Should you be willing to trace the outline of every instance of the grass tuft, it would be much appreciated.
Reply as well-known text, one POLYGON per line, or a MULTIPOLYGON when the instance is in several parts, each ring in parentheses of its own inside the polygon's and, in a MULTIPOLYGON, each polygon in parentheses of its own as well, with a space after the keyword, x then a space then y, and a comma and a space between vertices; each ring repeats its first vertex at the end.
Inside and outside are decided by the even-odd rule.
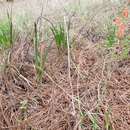
POLYGON ((11 38, 12 39, 11 37, 13 36, 10 35, 12 31, 10 30, 12 30, 8 21, 7 20, 5 21, 1 20, 3 21, 0 21, 0 45, 1 49, 6 49, 10 47, 12 42, 11 38))
POLYGON ((65 48, 67 48, 67 36, 65 32, 64 25, 62 24, 61 24, 54 26, 50 27, 51 30, 53 34, 56 44, 56 47, 57 45, 58 50, 65 48))

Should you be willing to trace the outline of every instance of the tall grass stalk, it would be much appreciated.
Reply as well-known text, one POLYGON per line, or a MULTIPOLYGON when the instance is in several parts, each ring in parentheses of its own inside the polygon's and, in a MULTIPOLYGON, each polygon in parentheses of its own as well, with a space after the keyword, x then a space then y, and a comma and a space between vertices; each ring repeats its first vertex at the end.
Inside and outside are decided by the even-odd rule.
POLYGON ((12 6, 11 4, 11 9, 8 11, 7 9, 7 21, 3 21, 3 26, 1 23, 0 33, 1 31, 0 38, 0 46, 3 52, 6 53, 5 61, 4 62, 4 66, 5 66, 4 68, 5 70, 8 65, 9 67, 12 60, 13 46, 15 41, 17 37, 16 33, 13 28, 13 24, 12 11, 12 6))
POLYGON ((12 10, 11 8, 11 13, 10 15, 7 11, 7 14, 9 22, 10 35, 10 44, 12 47, 13 43, 13 29, 12 16, 12 10))
POLYGON ((52 44, 52 42, 49 42, 48 46, 46 47, 45 48, 45 43, 42 43, 42 45, 40 45, 40 38, 41 40, 38 28, 38 25, 41 18, 42 18, 44 17, 39 17, 35 23, 34 24, 34 56, 35 66, 37 78, 35 79, 39 82, 43 81, 42 80, 42 77, 44 73, 45 67, 45 62, 46 62, 49 51, 52 44))
MULTIPOLYGON (((69 30, 67 22, 67 18, 65 16, 64 19, 64 25, 66 36, 67 45, 68 57, 68 74, 69 82, 71 89, 72 97, 75 97, 74 96, 73 87, 72 83, 71 74, 71 61, 70 48, 70 43, 69 30)), ((76 110, 74 102, 74 99, 72 98, 72 102, 73 112, 74 116, 76 114, 76 110)))
POLYGON ((43 73, 43 61, 42 56, 39 51, 39 39, 37 27, 37 23, 35 21, 34 25, 34 29, 35 37, 34 35, 35 40, 34 38, 34 44, 35 58, 35 67, 37 75, 37 78, 36 79, 38 82, 41 81, 43 73))

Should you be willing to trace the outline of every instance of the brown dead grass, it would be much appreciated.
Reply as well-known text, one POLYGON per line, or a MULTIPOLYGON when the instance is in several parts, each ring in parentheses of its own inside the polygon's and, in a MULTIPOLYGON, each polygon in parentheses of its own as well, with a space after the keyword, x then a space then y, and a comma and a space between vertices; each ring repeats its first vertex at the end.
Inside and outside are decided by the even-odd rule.
MULTIPOLYGON (((107 52, 102 46, 102 41, 105 35, 100 34, 95 36, 96 32, 95 32, 90 29, 85 28, 86 24, 81 31, 77 31, 81 36, 77 35, 75 39, 75 43, 71 50, 71 66, 70 70, 71 76, 69 79, 68 72, 68 61, 66 52, 59 55, 57 49, 53 43, 48 56, 47 61, 45 65, 45 72, 42 79, 42 83, 37 84, 36 79, 36 75, 33 58, 34 54, 34 49, 31 40, 22 40, 15 44, 11 56, 11 63, 5 67, 5 69, 1 71, 0 76, 0 130, 92 130, 92 125, 91 116, 97 117, 97 123, 101 130, 106 130, 105 113, 109 111, 109 122, 111 129, 110 128, 107 130, 130 130, 130 63, 130 59, 118 61, 114 61, 107 52), (27 101, 26 108, 24 111, 21 108, 21 101, 27 101), (95 41, 93 43, 93 37, 95 41)), ((78 23, 81 23, 77 20, 74 20, 78 23)), ((81 27, 78 26, 76 29, 81 27)))
POLYGON ((81 125, 88 130, 92 130, 92 123, 88 115, 90 112, 92 115, 97 114, 98 124, 102 130, 105 130, 105 113, 110 108, 110 125, 112 126, 112 130, 130 130, 130 105, 129 107, 130 97, 129 93, 130 91, 130 75, 127 70, 130 69, 130 64, 129 60, 122 61, 118 62, 111 61, 104 52, 103 48, 98 48, 97 45, 93 45, 89 43, 83 44, 77 43, 78 47, 76 47, 72 50, 71 69, 71 80, 74 94, 73 98, 69 83, 68 74, 68 63, 66 54, 61 55, 60 57, 55 46, 52 47, 48 57, 45 73, 43 77, 42 84, 37 85, 35 79, 36 76, 35 71, 33 64, 33 60, 32 56, 29 51, 33 48, 28 42, 25 47, 23 43, 22 43, 15 46, 16 51, 12 55, 12 59, 11 63, 0 76, 0 81, 1 85, 0 90, 0 129, 3 130, 80 130, 81 125), (27 109, 23 112, 20 108, 20 102, 26 100, 27 100, 27 109), (74 105, 76 113, 74 113, 72 105, 72 98, 74 99, 74 105), (81 116, 81 111, 85 113, 85 115, 81 116), (76 98, 79 96, 80 103, 76 98))

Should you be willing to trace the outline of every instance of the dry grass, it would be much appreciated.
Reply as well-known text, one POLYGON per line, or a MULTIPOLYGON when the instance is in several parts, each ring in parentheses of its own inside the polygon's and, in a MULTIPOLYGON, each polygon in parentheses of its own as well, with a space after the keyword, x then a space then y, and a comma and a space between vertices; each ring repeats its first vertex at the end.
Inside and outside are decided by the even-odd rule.
MULTIPOLYGON (((38 84, 36 81, 36 73, 34 65, 34 48, 32 38, 33 33, 27 35, 28 38, 22 35, 17 41, 13 47, 11 53, 11 61, 1 70, 0 79, 0 130, 130 130, 130 94, 129 96, 130 88, 130 59, 118 61, 114 61, 104 47, 103 47, 105 35, 104 30, 95 27, 94 22, 97 17, 89 24, 85 22, 86 17, 84 16, 81 18, 79 14, 76 13, 72 18, 73 27, 75 31, 71 30, 71 35, 74 35, 74 44, 70 49, 68 46, 68 52, 65 51, 62 55, 59 55, 57 48, 54 43, 51 46, 47 60, 45 64, 45 71, 42 79, 42 83, 38 84), (92 25, 94 25, 95 30, 93 30, 92 25), (93 36, 95 38, 96 35, 95 41, 93 41, 93 36), (97 31, 100 32, 97 36, 97 31), (92 36, 88 35, 89 32, 92 36)), ((58 17, 48 16, 52 20, 56 21, 58 17)), ((1 59, 4 61, 3 53, 1 53, 1 59)), ((45 40, 41 42, 49 42, 45 40)), ((68 43, 69 45, 69 38, 68 43)))

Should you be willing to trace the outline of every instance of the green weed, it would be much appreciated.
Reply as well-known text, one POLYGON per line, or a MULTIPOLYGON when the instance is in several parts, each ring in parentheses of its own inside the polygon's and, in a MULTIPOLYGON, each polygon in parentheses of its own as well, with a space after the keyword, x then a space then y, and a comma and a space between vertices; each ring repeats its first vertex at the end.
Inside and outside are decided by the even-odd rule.
POLYGON ((109 48, 113 47, 117 40, 116 35, 116 26, 112 25, 112 23, 109 23, 107 26, 107 32, 108 32, 106 40, 107 46, 109 48))
POLYGON ((108 130, 112 130, 110 119, 110 112, 108 111, 106 112, 105 113, 105 129, 108 130))
POLYGON ((37 27, 37 23, 34 23, 34 34, 35 32, 34 41, 34 47, 35 53, 34 51, 35 55, 35 67, 37 75, 37 79, 36 77, 37 81, 40 81, 42 79, 43 71, 43 61, 42 56, 39 50, 39 37, 37 27))
POLYGON ((67 36, 65 32, 64 25, 62 24, 58 24, 60 25, 50 27, 51 30, 53 34, 56 44, 56 45, 58 49, 59 50, 65 48, 67 48, 67 36))
POLYGON ((21 119, 24 120, 27 116, 28 103, 28 100, 24 100, 20 102, 20 106, 21 114, 21 119))
POLYGON ((20 106, 21 104, 20 109, 23 111, 27 111, 28 101, 26 100, 24 100, 20 102, 20 106))
POLYGON ((94 117, 91 119, 92 125, 92 130, 99 130, 100 128, 97 121, 96 117, 94 117))
POLYGON ((11 47, 12 41, 12 27, 11 26, 13 25, 10 25, 9 21, 5 20, 7 21, 2 21, 4 20, 0 21, 0 45, 1 49, 6 49, 10 47, 11 47))
POLYGON ((44 42, 41 46, 40 41, 40 37, 41 39, 39 32, 38 33, 38 28, 37 26, 38 22, 35 22, 34 25, 34 35, 35 33, 34 38, 34 58, 36 73, 37 76, 36 79, 39 83, 40 82, 42 81, 42 77, 44 73, 45 67, 45 61, 47 60, 47 56, 49 52, 52 42, 51 41, 48 45, 48 47, 44 47, 47 45, 44 45, 44 42))
POLYGON ((14 29, 12 18, 12 13, 7 12, 7 17, 1 20, 0 21, 0 48, 3 49, 7 49, 12 47, 14 42, 15 42, 18 35, 17 36, 18 32, 17 33, 16 29, 14 29))
POLYGON ((97 114, 95 115, 93 115, 89 113, 88 116, 92 124, 91 127, 92 125, 92 130, 100 130, 100 126, 98 124, 97 114))
POLYGON ((129 57, 130 53, 130 43, 129 45, 130 41, 129 38, 126 38, 121 41, 120 40, 121 43, 115 48, 118 48, 114 50, 116 51, 113 52, 113 57, 118 60, 127 59, 129 57))

